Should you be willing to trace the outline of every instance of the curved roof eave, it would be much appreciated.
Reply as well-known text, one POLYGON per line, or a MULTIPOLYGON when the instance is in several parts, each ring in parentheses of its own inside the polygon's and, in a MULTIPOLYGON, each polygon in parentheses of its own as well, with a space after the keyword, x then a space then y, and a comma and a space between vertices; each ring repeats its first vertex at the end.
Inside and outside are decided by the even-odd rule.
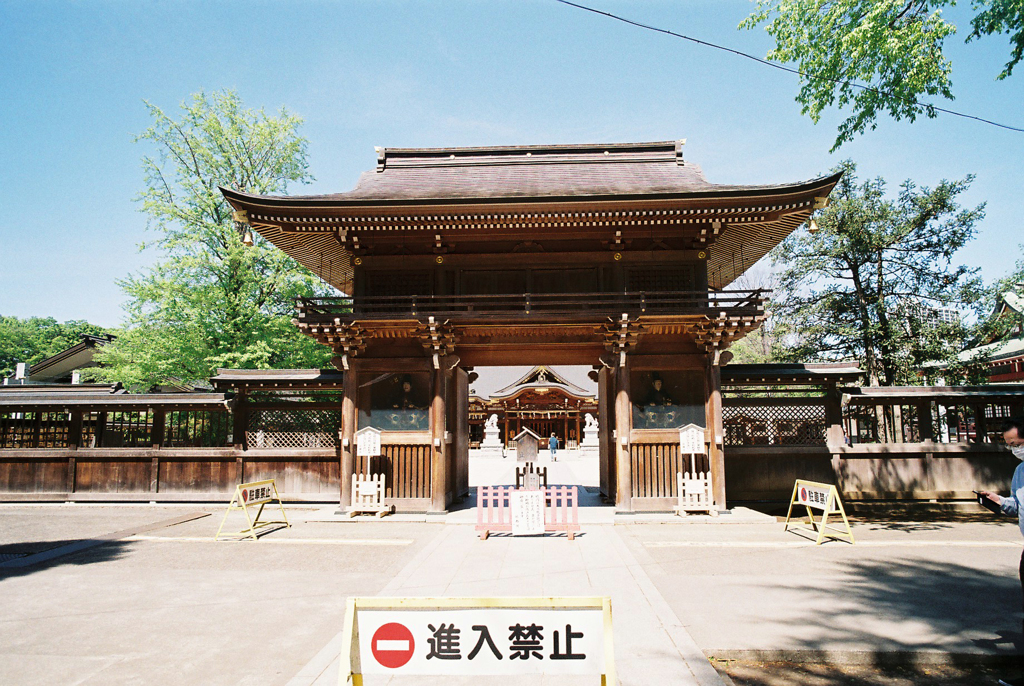
POLYGON ((715 198, 737 198, 805 192, 821 188, 832 188, 842 176, 842 171, 831 175, 788 184, 760 185, 715 185, 706 190, 665 193, 584 195, 441 197, 404 198, 400 199, 367 199, 349 200, 345 197, 351 193, 299 196, 278 196, 251 194, 219 186, 220 191, 229 202, 244 205, 257 205, 269 208, 331 208, 356 207, 496 204, 588 202, 643 200, 673 200, 715 198))

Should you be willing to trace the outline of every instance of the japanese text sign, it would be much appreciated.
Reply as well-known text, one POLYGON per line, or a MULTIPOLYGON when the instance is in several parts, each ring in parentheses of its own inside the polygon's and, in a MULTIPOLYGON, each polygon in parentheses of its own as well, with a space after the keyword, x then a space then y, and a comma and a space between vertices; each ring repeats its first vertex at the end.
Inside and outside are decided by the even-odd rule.
POLYGON ((691 423, 683 427, 679 431, 680 445, 680 452, 683 454, 705 454, 705 430, 697 425, 691 423))
POLYGON ((526 535, 543 534, 545 530, 544 514, 545 496, 544 492, 539 490, 519 490, 510 492, 512 535, 526 535))
POLYGON ((820 487, 803 482, 798 485, 797 492, 797 503, 802 505, 821 510, 826 510, 831 509, 830 486, 820 487))
POLYGON ((381 455, 381 431, 372 427, 366 427, 356 432, 355 436, 357 449, 357 456, 374 457, 381 455))
POLYGON ((345 684, 351 674, 354 683, 361 683, 361 674, 510 676, 515 675, 607 675, 606 683, 615 683, 611 633, 610 598, 351 598, 348 605, 340 684, 345 684))
POLYGON ((238 488, 242 501, 247 505, 255 505, 269 502, 276 499, 276 493, 273 487, 273 481, 267 481, 250 484, 244 484, 238 488))

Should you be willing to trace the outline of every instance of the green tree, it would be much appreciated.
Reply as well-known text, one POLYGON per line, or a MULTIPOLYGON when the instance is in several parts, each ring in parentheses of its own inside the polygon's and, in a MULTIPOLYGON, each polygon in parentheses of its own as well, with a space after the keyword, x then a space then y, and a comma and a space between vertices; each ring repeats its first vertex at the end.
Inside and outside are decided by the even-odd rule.
POLYGON ((18 362, 34 364, 80 342, 82 334, 99 335, 109 333, 106 329, 83 320, 71 320, 61 323, 50 317, 43 318, 35 317, 24 319, 11 316, 0 316, 0 376, 5 376, 14 371, 18 362))
POLYGON ((845 173, 831 195, 831 205, 818 213, 816 234, 804 227, 791 235, 771 253, 773 260, 782 267, 773 299, 774 322, 786 342, 786 356, 793 360, 860 360, 872 386, 914 383, 923 362, 952 357, 965 333, 963 323, 936 322, 929 316, 937 307, 956 305, 961 309, 977 301, 981 289, 976 269, 951 264, 955 253, 973 237, 975 224, 984 216, 984 205, 962 210, 956 198, 968 189, 973 177, 939 183, 934 189, 918 188, 912 181, 904 181, 896 198, 887 197, 885 180, 879 178, 858 182, 855 165, 848 160, 837 168, 845 173))
MULTIPOLYGON (((799 92, 796 99, 816 124, 827 107, 852 108, 852 114, 840 125, 832 151, 858 134, 876 127, 879 114, 887 113, 895 119, 913 121, 920 115, 936 117, 935 105, 921 102, 921 98, 938 96, 952 100, 951 64, 943 52, 944 40, 956 32, 956 26, 942 17, 942 8, 954 5, 956 0, 758 0, 757 9, 739 25, 749 30, 763 24, 775 43, 767 58, 794 65, 801 72, 799 92), (860 89, 852 81, 868 86, 860 89)), ((1012 55, 997 79, 1007 78, 1021 59, 1024 48, 1024 0, 976 0, 971 4, 978 12, 972 21, 968 41, 988 35, 1009 33, 1012 55)))
POLYGON ((244 245, 218 185, 258 194, 284 194, 291 182, 308 182, 307 141, 297 133, 302 120, 282 109, 276 117, 245 108, 235 92, 226 91, 209 94, 199 92, 181 105, 181 116, 176 121, 155 105, 146 103, 154 123, 136 140, 155 145, 157 155, 144 157, 145 186, 137 198, 149 219, 149 228, 161 234, 155 243, 163 258, 149 270, 119 282, 127 297, 127 329, 114 345, 106 346, 99 357, 105 366, 101 376, 141 388, 172 379, 192 382, 208 378, 217 367, 276 368, 322 366, 329 360, 330 350, 298 332, 290 322, 296 298, 324 293, 324 286, 314 275, 256 234, 253 246, 244 245))

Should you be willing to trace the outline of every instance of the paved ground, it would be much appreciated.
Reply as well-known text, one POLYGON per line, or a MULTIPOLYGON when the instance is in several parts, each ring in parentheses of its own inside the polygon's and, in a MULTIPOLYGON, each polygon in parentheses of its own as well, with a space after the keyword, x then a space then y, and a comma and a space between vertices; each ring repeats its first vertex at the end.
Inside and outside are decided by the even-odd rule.
MULTIPOLYGON (((766 517, 759 523, 693 523, 665 518, 634 524, 613 517, 608 508, 590 508, 584 534, 572 543, 563 537, 477 539, 471 526, 418 521, 331 521, 333 508, 288 508, 295 526, 266 534, 260 542, 211 542, 223 509, 189 506, 0 505, 0 684, 246 684, 335 685, 344 599, 350 595, 612 595, 620 684, 735 684, 754 686, 883 683, 994 684, 1021 647, 1017 564, 1021 551, 1020 533, 1011 521, 961 516, 958 521, 861 521, 855 525, 856 545, 833 541, 819 547, 766 517)), ((552 482, 592 481, 596 465, 587 458, 564 458, 552 466, 552 482)), ((514 465, 499 459, 474 463, 473 481, 504 480, 514 465)))

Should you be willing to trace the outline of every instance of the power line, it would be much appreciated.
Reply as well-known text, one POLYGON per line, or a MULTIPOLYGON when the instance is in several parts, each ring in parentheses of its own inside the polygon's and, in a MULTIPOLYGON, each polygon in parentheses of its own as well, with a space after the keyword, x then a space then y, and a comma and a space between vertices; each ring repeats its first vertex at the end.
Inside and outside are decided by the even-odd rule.
POLYGON ((899 100, 905 103, 956 116, 977 121, 1011 131, 1024 132, 1024 128, 1020 128, 1003 124, 980 117, 948 109, 931 104, 919 102, 915 99, 905 98, 896 94, 852 81, 813 74, 789 67, 731 48, 695 38, 669 30, 649 25, 607 12, 566 0, 555 0, 556 2, 616 20, 636 27, 689 41, 699 45, 724 51, 776 69, 811 79, 849 86, 899 100))

